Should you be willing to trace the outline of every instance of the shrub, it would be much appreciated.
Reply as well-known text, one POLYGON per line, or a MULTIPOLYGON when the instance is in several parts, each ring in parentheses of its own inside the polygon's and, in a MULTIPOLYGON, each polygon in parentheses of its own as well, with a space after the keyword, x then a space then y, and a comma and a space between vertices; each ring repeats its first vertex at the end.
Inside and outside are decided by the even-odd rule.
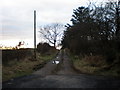
POLYGON ((95 67, 99 67, 104 65, 105 63, 105 58, 102 56, 97 55, 95 56, 85 56, 82 60, 86 61, 86 63, 87 61, 89 65, 95 67))
POLYGON ((32 53, 31 49, 18 49, 16 50, 2 50, 2 62, 3 64, 7 64, 7 62, 17 59, 15 60, 22 60, 28 56, 31 56, 32 54, 32 53))
POLYGON ((55 50, 55 48, 51 46, 47 43, 39 43, 37 46, 37 51, 42 54, 49 53, 49 51, 54 50, 55 50))

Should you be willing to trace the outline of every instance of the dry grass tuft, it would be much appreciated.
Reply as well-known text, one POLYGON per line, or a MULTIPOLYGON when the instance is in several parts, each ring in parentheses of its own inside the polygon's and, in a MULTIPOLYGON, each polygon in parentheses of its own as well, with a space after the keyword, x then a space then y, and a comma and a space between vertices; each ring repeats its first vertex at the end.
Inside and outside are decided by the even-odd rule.
POLYGON ((106 62, 104 57, 100 56, 96 55, 98 56, 85 56, 84 58, 80 59, 80 58, 75 56, 74 58, 73 56, 73 67, 83 73, 92 74, 98 75, 111 76, 118 76, 119 78, 120 74, 120 69, 119 68, 120 66, 116 65, 115 65, 110 68, 108 67, 112 66, 110 65, 106 62), (109 68, 110 69, 105 69, 108 68, 109 68))
POLYGON ((95 55, 97 56, 85 56, 82 60, 86 62, 91 66, 96 67, 100 67, 106 64, 105 59, 103 56, 95 55))

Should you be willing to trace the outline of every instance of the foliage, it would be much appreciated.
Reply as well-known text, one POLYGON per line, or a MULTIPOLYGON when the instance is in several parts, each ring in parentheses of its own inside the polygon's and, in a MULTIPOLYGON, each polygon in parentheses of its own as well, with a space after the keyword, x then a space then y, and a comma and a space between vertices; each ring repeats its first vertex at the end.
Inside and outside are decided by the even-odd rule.
POLYGON ((37 46, 37 51, 42 54, 45 54, 51 52, 51 50, 55 51, 56 49, 48 44, 49 43, 39 43, 37 46))
POLYGON ((2 62, 3 64, 7 64, 9 62, 13 60, 18 60, 16 61, 23 60, 27 57, 31 55, 32 55, 32 49, 16 49, 14 50, 2 50, 2 62))
POLYGON ((70 49, 71 52, 77 55, 81 54, 86 55, 91 55, 89 54, 96 55, 102 55, 107 58, 105 59, 109 62, 113 62, 116 58, 116 54, 120 52, 120 9, 119 4, 120 2, 108 2, 104 4, 100 4, 99 6, 94 5, 94 6, 90 4, 88 7, 79 7, 73 11, 72 20, 71 18, 72 24, 73 25, 67 24, 66 27, 66 31, 64 32, 63 41, 62 39, 63 48, 67 48, 70 49))

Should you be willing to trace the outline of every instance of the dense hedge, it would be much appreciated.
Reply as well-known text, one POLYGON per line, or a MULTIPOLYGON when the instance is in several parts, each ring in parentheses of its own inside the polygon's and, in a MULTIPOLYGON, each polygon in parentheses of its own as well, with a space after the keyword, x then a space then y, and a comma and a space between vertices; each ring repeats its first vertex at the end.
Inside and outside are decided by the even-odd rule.
POLYGON ((4 64, 12 60, 16 60, 14 59, 19 60, 23 60, 25 57, 33 55, 32 54, 32 49, 18 49, 16 50, 2 50, 2 63, 4 64))

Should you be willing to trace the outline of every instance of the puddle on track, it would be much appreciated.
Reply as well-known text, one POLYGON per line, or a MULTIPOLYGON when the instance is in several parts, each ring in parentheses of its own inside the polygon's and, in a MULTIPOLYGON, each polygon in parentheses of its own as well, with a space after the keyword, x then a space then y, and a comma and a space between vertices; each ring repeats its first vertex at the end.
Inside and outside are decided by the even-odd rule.
POLYGON ((59 60, 55 60, 51 62, 54 64, 59 64, 60 61, 59 60))

